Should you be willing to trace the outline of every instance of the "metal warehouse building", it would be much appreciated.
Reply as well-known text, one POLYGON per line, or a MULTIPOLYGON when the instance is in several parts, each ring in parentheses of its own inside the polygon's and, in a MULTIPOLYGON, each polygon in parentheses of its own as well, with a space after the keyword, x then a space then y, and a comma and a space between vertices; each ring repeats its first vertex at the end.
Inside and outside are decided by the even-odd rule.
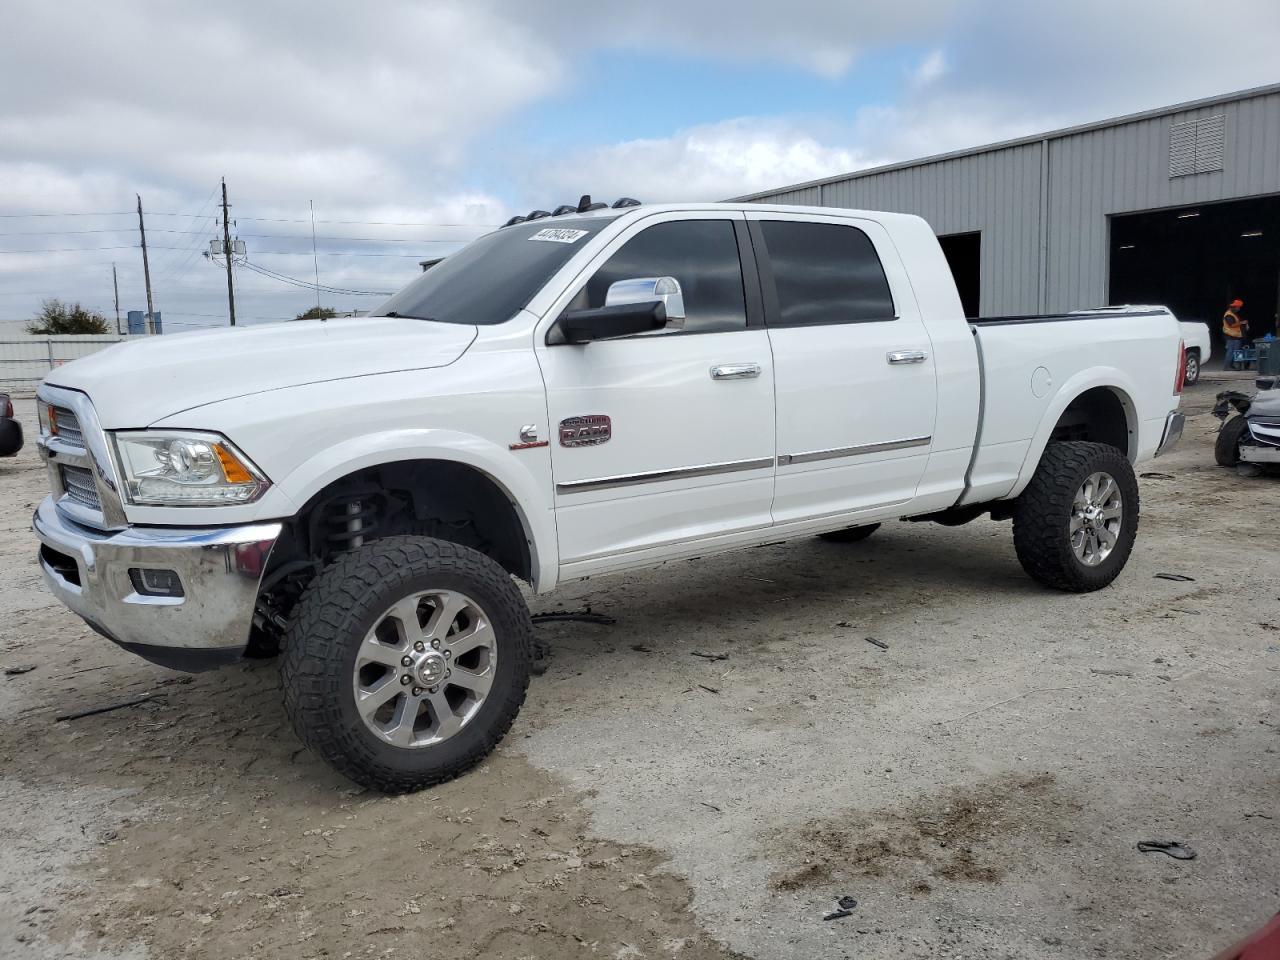
POLYGON ((1280 287, 1280 88, 1279 84, 953 153, 871 169, 739 198, 759 202, 900 211, 922 215, 940 236, 969 316, 1044 313, 1124 303, 1165 303, 1185 319, 1209 319, 1213 328, 1231 297, 1242 297, 1254 337, 1274 330, 1280 287))

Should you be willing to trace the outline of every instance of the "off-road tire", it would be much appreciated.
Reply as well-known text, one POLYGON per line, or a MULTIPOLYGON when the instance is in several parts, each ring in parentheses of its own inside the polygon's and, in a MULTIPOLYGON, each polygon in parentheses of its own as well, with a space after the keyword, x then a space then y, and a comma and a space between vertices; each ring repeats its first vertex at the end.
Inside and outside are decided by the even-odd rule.
POLYGON ((1239 449, 1240 441, 1247 427, 1247 416, 1237 414, 1223 424, 1216 438, 1214 449, 1215 461, 1219 466, 1228 467, 1234 467, 1240 462, 1239 449))
POLYGON ((1090 592, 1108 586, 1125 566, 1135 541, 1139 517, 1139 497, 1137 481, 1131 465, 1122 452, 1111 445, 1092 442, 1072 441, 1049 443, 1031 481, 1015 502, 1013 514, 1014 543, 1017 556, 1026 573, 1044 585, 1067 592, 1090 592), (1122 521, 1116 546, 1098 566, 1088 566, 1079 559, 1072 548, 1069 530, 1074 499, 1085 480, 1097 471, 1110 474, 1120 488, 1123 505, 1122 521))
POLYGON ((830 542, 845 543, 859 542, 868 538, 880 528, 881 524, 876 523, 821 533, 819 538, 830 542))
POLYGON ((523 703, 529 679, 534 634, 526 603, 509 575, 495 561, 468 547, 424 537, 396 536, 378 540, 340 556, 309 584, 298 603, 283 642, 280 664, 285 709, 299 738, 324 761, 358 784, 387 793, 406 793, 453 779, 481 761, 507 733, 523 703), (407 748, 383 742, 369 730, 356 710, 352 678, 357 648, 378 619, 397 600, 417 590, 448 589, 465 593, 483 607, 496 635, 499 651, 494 682, 478 714, 450 738, 432 746, 407 748))

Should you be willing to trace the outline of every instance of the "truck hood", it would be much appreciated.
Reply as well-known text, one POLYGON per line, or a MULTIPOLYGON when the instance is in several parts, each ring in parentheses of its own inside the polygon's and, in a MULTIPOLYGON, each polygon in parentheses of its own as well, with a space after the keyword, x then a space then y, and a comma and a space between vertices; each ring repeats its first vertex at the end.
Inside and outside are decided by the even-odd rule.
POLYGON ((446 324, 406 318, 379 317, 305 321, 159 336, 122 343, 53 370, 44 382, 88 393, 104 429, 141 428, 176 413, 209 403, 296 386, 402 371, 446 366, 457 360, 474 340, 478 331, 474 325, 446 324))

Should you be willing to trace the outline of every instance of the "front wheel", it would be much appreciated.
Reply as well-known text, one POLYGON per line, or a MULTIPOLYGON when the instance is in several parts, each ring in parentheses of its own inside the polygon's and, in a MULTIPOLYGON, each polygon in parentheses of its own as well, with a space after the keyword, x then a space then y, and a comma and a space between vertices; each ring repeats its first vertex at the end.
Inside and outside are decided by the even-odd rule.
POLYGON ((1139 493, 1132 466, 1119 450, 1107 444, 1075 441, 1049 444, 1029 485, 1016 500, 1013 516, 1015 551, 1025 571, 1036 580, 1053 588, 1073 592, 1086 592, 1100 589, 1111 583, 1126 564, 1135 540, 1139 516, 1139 493))
POLYGON ((507 732, 522 704, 529 679, 533 634, 527 606, 508 574, 490 558, 468 547, 424 537, 400 536, 380 540, 346 553, 314 579, 298 602, 283 642, 281 669, 286 710, 300 739, 332 767, 361 785, 391 794, 420 789, 455 777, 483 759, 507 732))

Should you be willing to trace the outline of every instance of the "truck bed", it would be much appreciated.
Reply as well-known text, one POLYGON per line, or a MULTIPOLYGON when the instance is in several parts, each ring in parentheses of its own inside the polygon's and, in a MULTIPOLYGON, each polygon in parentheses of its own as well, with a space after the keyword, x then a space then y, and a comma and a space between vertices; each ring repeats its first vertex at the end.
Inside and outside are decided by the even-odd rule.
POLYGON ((1115 440, 1133 462, 1151 457, 1158 446, 1175 388, 1181 334, 1177 321, 1167 309, 1156 307, 1103 309, 1055 314, 985 317, 969 320, 978 354, 981 381, 978 437, 961 504, 973 504, 1016 495, 1029 480, 1035 463, 1070 402, 1099 404, 1114 423, 1115 440))

